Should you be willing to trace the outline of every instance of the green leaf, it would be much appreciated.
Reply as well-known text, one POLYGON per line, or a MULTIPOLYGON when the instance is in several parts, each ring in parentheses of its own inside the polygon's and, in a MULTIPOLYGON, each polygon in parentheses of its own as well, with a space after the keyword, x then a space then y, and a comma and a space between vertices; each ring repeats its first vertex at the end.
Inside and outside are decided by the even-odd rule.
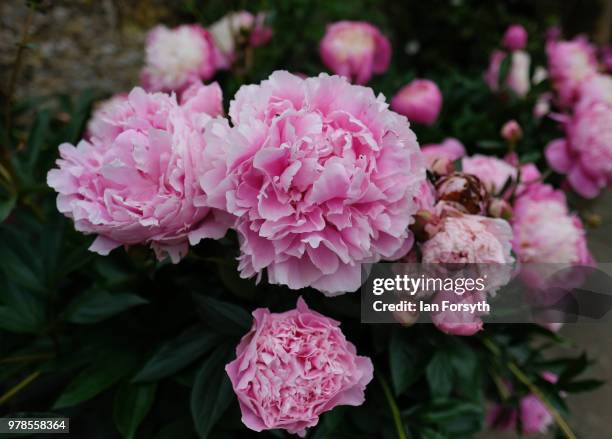
POLYGON ((218 345, 221 340, 219 336, 199 328, 188 332, 164 344, 146 363, 133 379, 134 382, 142 382, 158 380, 173 374, 179 371, 218 345))
POLYGON ((191 395, 191 411, 196 430, 200 438, 204 439, 207 438, 211 430, 230 404, 234 396, 231 384, 224 368, 232 355, 233 351, 233 347, 228 345, 221 345, 204 361, 200 370, 197 375, 191 395))
POLYGON ((497 150, 502 149, 506 147, 504 143, 500 141, 494 140, 482 140, 477 143, 479 148, 487 150, 497 150))
POLYGON ((405 331, 395 331, 391 339, 389 351, 391 378, 396 397, 401 394, 413 383, 418 379, 421 374, 423 369, 420 367, 417 350, 413 347, 412 343, 401 336, 405 331))
POLYGON ((54 404, 53 409, 58 409, 73 406, 82 402, 90 399, 101 393, 129 374, 137 363, 139 357, 129 352, 106 352, 96 361, 90 366, 83 370, 67 387, 54 404))
POLYGON ((116 427, 125 439, 132 439, 136 434, 138 427, 149 411, 155 399, 156 383, 148 384, 126 384, 119 388, 115 396, 113 411, 113 416, 116 427))
POLYGON ((606 383, 605 381, 594 379, 587 379, 563 384, 558 387, 562 390, 572 393, 576 393, 590 391, 594 390, 600 387, 606 383))
POLYGON ((451 392, 453 381, 453 370, 447 354, 443 351, 437 351, 434 355, 427 366, 426 371, 427 379, 431 393, 433 397, 445 397, 451 392))
POLYGON ((135 306, 148 303, 146 300, 139 296, 129 293, 121 293, 111 294, 107 292, 95 290, 90 290, 80 296, 68 306, 67 310, 64 317, 66 321, 79 324, 88 324, 100 322, 135 306))
POLYGON ((421 415, 419 416, 424 422, 439 424, 445 424, 452 420, 471 415, 482 416, 482 406, 478 404, 450 399, 452 400, 434 400, 423 407, 421 415))
MULTIPOLYGON (((4 221, 11 213, 16 205, 17 197, 15 193, 7 193, 5 198, 4 195, 0 200, 0 223, 4 221)), ((7 191, 4 189, 0 189, 4 192, 7 191)))
POLYGON ((559 377, 558 382, 560 386, 568 383, 574 378, 583 372, 584 372, 588 365, 588 360, 585 352, 579 356, 567 362, 567 366, 566 367, 559 377))
POLYGON ((46 109, 36 113, 28 139, 26 152, 27 154, 26 169, 30 174, 30 178, 40 155, 40 153, 49 129, 51 118, 51 114, 50 110, 46 109))
POLYGON ((510 66, 511 66, 512 56, 505 56, 501 63, 499 70, 498 83, 499 84, 505 84, 506 78, 509 72, 510 66))
POLYGON ((17 333, 36 333, 45 325, 45 304, 41 299, 28 290, 20 289, 14 285, 10 284, 0 285, 0 301, 2 304, 0 307, 0 329, 17 333))
POLYGON ((200 306, 206 324, 218 332, 235 335, 242 335, 249 330, 252 321, 251 317, 246 310, 239 306, 231 303, 218 300, 211 297, 199 295, 194 295, 194 298, 200 306))

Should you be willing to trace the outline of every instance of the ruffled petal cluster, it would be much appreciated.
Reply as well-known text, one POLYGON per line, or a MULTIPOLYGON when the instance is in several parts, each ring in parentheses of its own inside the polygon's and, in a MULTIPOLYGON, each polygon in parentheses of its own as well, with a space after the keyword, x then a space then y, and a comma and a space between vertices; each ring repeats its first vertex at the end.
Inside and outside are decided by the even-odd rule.
POLYGON ((391 46, 389 41, 376 27, 369 23, 356 21, 339 21, 328 26, 325 35, 320 43, 320 54, 323 62, 333 73, 347 77, 353 82, 359 84, 366 84, 373 74, 381 74, 387 70, 391 59, 391 46))
POLYGON ((373 365, 369 358, 357 355, 355 346, 347 341, 339 326, 338 322, 309 309, 301 297, 296 309, 282 313, 271 313, 266 307, 253 311, 254 320, 251 331, 244 336, 236 350, 236 359, 225 367, 239 401, 243 423, 252 430, 284 429, 293 434, 305 435, 307 428, 316 425, 321 414, 339 405, 361 405, 364 401, 364 390, 373 377, 373 365))
POLYGON ((253 276, 266 270, 269 282, 288 285, 292 290, 310 286, 331 295, 356 290, 361 284, 361 263, 398 258, 410 249, 414 240, 408 229, 419 206, 415 200, 425 179, 425 163, 414 134, 405 118, 389 110, 382 97, 376 98, 371 89, 349 84, 344 78, 322 74, 318 77, 305 79, 280 70, 259 85, 242 86, 229 108, 233 128, 225 121, 214 121, 207 130, 206 168, 199 171, 202 186, 212 206, 225 209, 237 217, 236 226, 241 242, 240 270, 243 277, 253 276))
POLYGON ((221 238, 227 229, 229 215, 219 211, 213 211, 202 202, 204 195, 194 168, 196 157, 204 148, 203 125, 214 116, 221 113, 221 90, 216 83, 209 86, 195 85, 187 90, 180 105, 173 96, 161 93, 149 94, 137 87, 124 99, 119 100, 98 114, 91 128, 91 139, 81 141, 75 146, 66 143, 59 146, 61 158, 57 162, 57 168, 49 171, 47 179, 49 185, 58 192, 57 205, 60 212, 73 219, 77 230, 98 235, 90 249, 104 255, 122 244, 150 244, 160 258, 168 254, 175 263, 187 253, 188 243, 194 244, 204 237, 221 238))

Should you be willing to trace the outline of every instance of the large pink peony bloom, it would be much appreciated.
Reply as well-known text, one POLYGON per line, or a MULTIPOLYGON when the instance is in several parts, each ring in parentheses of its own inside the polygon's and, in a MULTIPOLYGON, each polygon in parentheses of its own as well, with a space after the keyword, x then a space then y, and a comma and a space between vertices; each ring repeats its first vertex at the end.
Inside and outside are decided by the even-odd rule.
POLYGON ((215 45, 212 37, 209 32, 199 25, 182 25, 174 29, 170 29, 162 25, 157 26, 148 33, 146 41, 145 66, 141 74, 141 84, 148 91, 175 91, 180 92, 194 82, 210 79, 223 61, 221 56, 215 45))
POLYGON ((281 70, 259 85, 242 86, 230 107, 231 129, 227 121, 216 121, 207 131, 207 163, 215 165, 201 171, 203 186, 214 206, 224 208, 238 217, 236 226, 241 242, 240 270, 243 277, 251 277, 266 269, 269 282, 287 285, 293 289, 311 286, 330 295, 356 290, 361 284, 361 263, 398 258, 410 249, 414 239, 408 228, 419 205, 414 201, 425 178, 425 164, 414 134, 405 118, 389 110, 382 97, 376 98, 371 89, 349 84, 344 78, 322 74, 318 77, 304 79, 281 70))
POLYGON ((442 94, 437 85, 432 81, 425 79, 416 79, 400 89, 396 95, 391 99, 391 108, 395 111, 406 116, 412 122, 428 125, 433 124, 437 119, 441 109, 443 99, 442 94))
POLYGON ((564 193, 548 185, 540 184, 533 184, 518 197, 513 207, 513 215, 512 222, 514 235, 513 242, 514 251, 520 262, 589 265, 593 263, 593 259, 587 247, 584 228, 579 218, 569 212, 564 193))
POLYGON ((578 111, 591 105, 598 102, 605 103, 612 106, 612 75, 597 74, 582 83, 578 89, 578 98, 575 111, 578 111))
POLYGON ((227 227, 227 213, 212 211, 202 202, 204 195, 194 171, 194 162, 205 147, 201 126, 215 115, 221 113, 221 90, 216 83, 209 86, 195 85, 185 93, 183 105, 179 105, 174 97, 162 93, 150 94, 139 88, 134 88, 125 101, 119 101, 98 118, 91 140, 81 140, 76 147, 66 143, 59 146, 61 158, 57 162, 58 169, 49 170, 47 183, 58 192, 57 205, 60 212, 73 219, 77 230, 98 235, 90 249, 103 255, 122 244, 149 243, 160 259, 167 253, 175 263, 187 252, 188 243, 194 244, 204 237, 218 238, 223 236, 227 227))
POLYGON ((587 105, 576 105, 575 114, 565 122, 566 138, 553 141, 546 146, 545 154, 549 164, 556 171, 567 175, 567 179, 571 187, 579 194, 586 198, 593 198, 597 196, 601 189, 612 184, 612 105, 601 102, 594 102, 587 105))
POLYGON ((380 74, 385 72, 389 66, 391 55, 391 46, 389 40, 374 26, 367 22, 353 21, 340 21, 327 26, 326 34, 320 42, 320 53, 324 64, 336 74, 344 76, 358 84, 364 84, 368 82, 373 73, 380 74))
POLYGON ((438 231, 427 241, 422 246, 422 263, 468 263, 497 264, 510 263, 514 260, 511 254, 512 231, 510 225, 504 220, 475 215, 458 214, 443 217, 437 227, 438 231))
POLYGON ((361 405, 364 401, 364 390, 373 377, 373 365, 369 358, 357 355, 355 346, 347 340, 339 327, 340 323, 309 309, 303 299, 299 297, 296 309, 282 313, 271 313, 266 307, 253 311, 254 321, 251 331, 243 337, 236 349, 237 358, 225 367, 238 399, 242 414, 242 421, 249 428, 258 432, 267 429, 285 429, 290 433, 304 436, 307 428, 316 425, 321 414, 339 405, 361 405))
POLYGON ((548 40, 546 50, 550 76, 559 94, 560 103, 565 106, 571 105, 575 99, 579 87, 584 81, 597 73, 597 62, 595 54, 595 50, 584 37, 577 37, 570 41, 566 41, 548 40))
POLYGON ((211 25, 209 29, 214 39, 215 43, 221 54, 221 59, 219 66, 225 68, 229 67, 234 61, 236 57, 236 47, 242 45, 247 45, 253 47, 257 47, 266 43, 272 38, 273 32, 271 28, 265 25, 266 16, 265 12, 254 15, 247 11, 243 10, 241 11, 231 12, 227 14, 219 20, 211 25))
POLYGON ((92 113, 90 120, 88 121, 85 136, 87 138, 95 137, 100 137, 105 128, 106 124, 104 120, 110 117, 111 118, 115 108, 119 108, 119 105, 128 101, 128 93, 121 93, 114 95, 108 99, 101 102, 97 103, 92 113))

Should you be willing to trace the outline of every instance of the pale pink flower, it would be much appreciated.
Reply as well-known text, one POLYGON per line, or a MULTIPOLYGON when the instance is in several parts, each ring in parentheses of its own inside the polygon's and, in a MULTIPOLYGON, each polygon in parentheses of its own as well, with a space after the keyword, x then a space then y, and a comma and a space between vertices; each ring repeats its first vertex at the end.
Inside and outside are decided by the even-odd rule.
POLYGON ((245 335, 236 349, 236 359, 229 363, 225 368, 237 396, 242 414, 242 422, 249 428, 257 432, 270 429, 285 429, 290 433, 305 436, 307 428, 317 425, 320 415, 340 405, 360 406, 364 401, 364 390, 373 377, 373 366, 370 358, 357 355, 355 346, 347 340, 339 327, 340 323, 310 309, 300 296, 296 309, 281 313, 271 313, 267 308, 259 308, 253 312, 254 321, 250 332, 245 335))
POLYGON ((160 259, 167 254, 176 262, 187 253, 188 243, 195 244, 204 237, 221 238, 228 227, 228 215, 202 204, 196 207, 193 203, 205 197, 194 170, 194 162, 204 149, 202 124, 221 112, 221 90, 216 83, 209 86, 195 85, 181 106, 174 97, 162 93, 150 94, 139 88, 133 89, 125 101, 117 103, 101 116, 90 140, 82 140, 75 146, 65 143, 59 147, 61 157, 57 162, 58 169, 49 170, 47 183, 58 192, 57 205, 59 211, 74 220, 75 228, 84 233, 98 235, 90 249, 103 255, 123 244, 150 244, 160 259), (211 111, 198 114, 197 109, 211 111))
POLYGON ((415 79, 405 86, 401 88, 391 100, 391 108, 395 111, 406 116, 412 122, 428 125, 433 124, 437 119, 441 109, 443 99, 441 91, 434 82, 426 79, 415 79))
POLYGON ((91 117, 88 122, 86 131, 85 138, 89 138, 95 136, 99 136, 104 129, 105 124, 104 119, 112 116, 115 108, 120 108, 120 106, 128 100, 128 93, 119 93, 106 100, 96 104, 91 117))
POLYGON ((464 146, 458 139, 452 138, 446 138, 441 144, 429 144, 421 146, 421 150, 426 160, 428 168, 432 166, 436 160, 445 159, 453 162, 465 156, 466 152, 464 146))
POLYGON ((553 99, 553 93, 547 92, 542 94, 538 97, 533 109, 533 115, 536 119, 540 119, 545 116, 549 114, 551 110, 551 103, 553 99))
POLYGON ((389 40, 382 34, 378 28, 367 22, 357 21, 340 21, 327 26, 325 35, 320 43, 320 54, 323 62, 333 73, 347 77, 353 82, 359 84, 366 84, 373 74, 380 74, 385 72, 388 68, 391 56, 391 46, 389 40))
POLYGON ((512 231, 510 225, 504 220, 475 215, 460 214, 443 217, 439 225, 437 233, 422 245, 422 263, 491 263, 496 264, 510 263, 514 260, 511 254, 512 231))
POLYGON ((513 207, 513 214, 512 223, 514 236, 513 241, 513 248, 519 262, 589 265, 593 263, 593 259, 587 247, 584 228, 579 218, 569 212, 564 193, 548 185, 540 184, 531 184, 517 199, 513 207))
POLYGON ((570 41, 563 41, 551 40, 547 42, 546 49, 548 60, 549 74, 559 94, 559 100, 562 105, 567 106, 571 105, 576 98, 576 94, 581 84, 587 79, 593 76, 597 73, 597 61, 595 55, 595 50, 589 43, 585 37, 577 37, 570 41))
POLYGON ((419 206, 414 200, 425 178, 425 164, 414 134, 405 118, 389 110, 382 96, 377 99, 371 89, 349 84, 343 77, 323 75, 306 79, 279 70, 260 84, 243 86, 232 101, 229 114, 234 128, 225 121, 217 122, 207 129, 207 163, 215 163, 215 167, 199 172, 209 199, 215 207, 224 208, 238 217, 236 226, 241 242, 240 270, 243 277, 252 277, 266 269, 269 283, 284 284, 294 289, 310 286, 329 294, 338 294, 356 290, 361 284, 361 263, 401 257, 412 247, 413 237, 408 229, 419 206))
POLYGON ((573 112, 580 112, 581 109, 586 108, 595 103, 600 102, 612 106, 612 75, 597 74, 582 83, 579 87, 577 93, 578 98, 573 112))
POLYGON ((159 25, 152 29, 147 35, 145 52, 145 65, 141 74, 141 84, 148 91, 181 91, 193 83, 210 79, 221 64, 220 55, 209 32, 199 25, 182 25, 172 29, 159 25))
POLYGON ((523 132, 521 127, 515 119, 506 122, 502 127, 500 133, 502 138, 506 140, 511 142, 515 142, 523 137, 523 132))
POLYGON ((509 180, 516 181, 518 177, 518 169, 504 160, 491 156, 476 154, 462 159, 462 172, 473 175, 479 178, 489 193, 495 195, 499 194, 509 180))
POLYGON ((513 25, 509 26, 504 35, 503 40, 503 45, 507 50, 512 51, 520 50, 524 49, 527 43, 528 38, 528 34, 526 30, 523 26, 518 24, 513 25))
POLYGON ((567 180, 572 188, 579 194, 586 198, 593 198, 597 196, 601 189, 612 184, 612 105, 601 102, 595 102, 589 104, 577 105, 573 116, 564 122, 566 138, 552 141, 546 146, 545 154, 549 164, 555 171, 567 175, 567 180))
POLYGON ((484 80, 492 91, 500 91, 499 78, 502 63, 507 56, 511 56, 510 64, 504 85, 520 97, 524 97, 529 91, 531 86, 529 72, 531 60, 530 55, 523 51, 516 51, 509 54, 499 50, 494 50, 491 55, 489 66, 484 75, 484 80))
POLYGON ((257 47, 267 43, 272 38, 273 32, 271 28, 265 25, 266 13, 259 13, 255 15, 247 11, 243 10, 242 11, 230 12, 209 27, 210 32, 221 55, 220 67, 227 68, 235 61, 236 55, 236 49, 241 43, 252 47, 257 47))
POLYGON ((474 291, 467 294, 459 295, 454 292, 444 292, 436 293, 432 301, 439 306, 440 311, 433 312, 431 315, 432 322, 438 330, 447 334, 462 336, 471 336, 483 329, 483 325, 482 316, 487 313, 477 312, 444 310, 442 304, 445 301, 452 304, 474 305, 480 302, 486 301, 486 293, 482 293, 474 291))

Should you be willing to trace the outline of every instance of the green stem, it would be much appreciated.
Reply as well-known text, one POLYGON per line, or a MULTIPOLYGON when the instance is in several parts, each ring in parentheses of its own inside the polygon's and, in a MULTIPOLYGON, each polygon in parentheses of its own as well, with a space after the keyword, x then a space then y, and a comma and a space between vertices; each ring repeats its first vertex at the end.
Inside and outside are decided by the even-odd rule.
POLYGON ((407 439, 403 424, 401 418, 399 409, 388 384, 384 378, 381 374, 377 373, 376 375, 378 380, 380 383, 390 408, 399 439, 407 439))

